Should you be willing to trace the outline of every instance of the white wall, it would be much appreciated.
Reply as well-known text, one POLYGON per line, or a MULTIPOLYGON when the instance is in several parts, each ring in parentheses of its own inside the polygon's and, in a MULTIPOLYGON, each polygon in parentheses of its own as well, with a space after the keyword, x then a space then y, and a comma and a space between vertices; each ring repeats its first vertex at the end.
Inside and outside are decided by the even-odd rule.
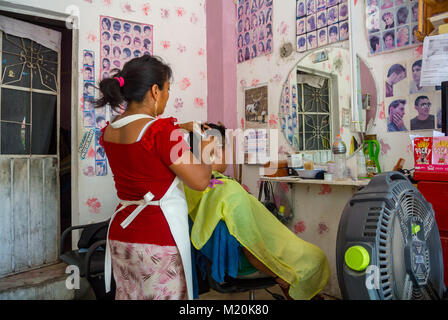
POLYGON ((73 58, 78 59, 80 70, 72 70, 79 73, 78 81, 79 89, 79 101, 73 110, 77 110, 77 128, 72 128, 77 134, 77 140, 74 144, 78 159, 79 166, 72 172, 77 175, 78 184, 74 196, 78 195, 77 204, 80 212, 72 212, 72 224, 80 224, 104 220, 112 214, 117 204, 116 192, 112 175, 109 167, 107 177, 89 176, 83 173, 94 166, 94 158, 88 157, 84 160, 80 159, 77 148, 84 134, 87 130, 83 127, 81 106, 82 88, 82 54, 84 49, 95 51, 95 80, 98 81, 100 60, 99 23, 100 15, 108 16, 140 23, 152 24, 154 28, 154 54, 162 57, 172 67, 174 76, 171 86, 170 96, 164 116, 175 116, 181 122, 207 119, 207 85, 205 0, 188 1, 176 0, 167 1, 163 0, 134 0, 130 1, 106 0, 17 0, 9 2, 62 13, 79 12, 80 25, 79 32, 79 53, 73 58))

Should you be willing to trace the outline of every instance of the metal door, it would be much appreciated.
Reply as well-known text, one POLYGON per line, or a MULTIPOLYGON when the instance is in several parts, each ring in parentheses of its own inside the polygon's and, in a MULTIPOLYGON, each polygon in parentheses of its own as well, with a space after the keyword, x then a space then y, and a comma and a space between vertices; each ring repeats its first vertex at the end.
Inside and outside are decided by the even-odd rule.
POLYGON ((59 238, 59 113, 60 90, 59 86, 60 62, 60 51, 54 51, 28 38, 16 36, 0 31, 0 51, 1 71, 0 94, 0 278, 12 274, 54 263, 58 260, 59 238))

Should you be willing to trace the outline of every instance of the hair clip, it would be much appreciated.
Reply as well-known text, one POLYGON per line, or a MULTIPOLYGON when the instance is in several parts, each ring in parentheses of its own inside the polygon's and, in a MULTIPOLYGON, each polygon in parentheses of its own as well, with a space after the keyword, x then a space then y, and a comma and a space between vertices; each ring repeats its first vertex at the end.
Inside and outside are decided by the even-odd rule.
POLYGON ((123 77, 114 77, 114 79, 116 79, 119 83, 120 87, 123 87, 125 82, 123 77))

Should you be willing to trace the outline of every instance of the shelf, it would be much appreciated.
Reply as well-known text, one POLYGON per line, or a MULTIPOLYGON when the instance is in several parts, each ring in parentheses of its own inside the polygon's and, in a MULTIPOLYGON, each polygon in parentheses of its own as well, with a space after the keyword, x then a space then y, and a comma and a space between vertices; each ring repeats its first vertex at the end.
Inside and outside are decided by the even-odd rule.
POLYGON ((307 184, 322 184, 329 185, 352 186, 363 186, 367 185, 370 181, 370 179, 360 180, 353 180, 349 179, 338 181, 340 180, 336 180, 328 181, 320 179, 305 179, 297 177, 292 176, 280 177, 271 177, 261 176, 261 181, 282 182, 288 183, 307 184))
POLYGON ((418 30, 415 31, 415 35, 417 39, 421 42, 423 42, 425 37, 429 35, 434 29, 434 28, 429 18, 435 15, 446 12, 448 11, 448 2, 445 0, 419 0, 418 26, 418 30))

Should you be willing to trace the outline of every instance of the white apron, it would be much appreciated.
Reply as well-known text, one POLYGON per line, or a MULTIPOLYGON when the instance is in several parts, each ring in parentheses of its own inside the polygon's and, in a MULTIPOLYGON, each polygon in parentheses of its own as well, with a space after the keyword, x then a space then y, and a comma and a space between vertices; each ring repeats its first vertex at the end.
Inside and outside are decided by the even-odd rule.
MULTIPOLYGON (((181 257, 187 285, 188 299, 193 299, 192 265, 188 218, 188 210, 183 185, 176 176, 165 194, 159 201, 152 201, 154 195, 149 191, 141 201, 132 201, 120 200, 121 206, 111 217, 107 234, 105 261, 105 280, 106 292, 110 292, 111 274, 111 259, 109 241, 109 229, 116 214, 125 208, 130 205, 137 205, 136 209, 120 224, 125 229, 143 209, 149 205, 159 205, 166 219, 181 257)), ((148 115, 140 114, 136 114, 121 119, 111 124, 112 128, 119 128, 133 121, 144 118, 150 118, 154 119, 147 124, 142 131, 137 141, 139 141, 145 130, 150 124, 157 120, 148 115)))

